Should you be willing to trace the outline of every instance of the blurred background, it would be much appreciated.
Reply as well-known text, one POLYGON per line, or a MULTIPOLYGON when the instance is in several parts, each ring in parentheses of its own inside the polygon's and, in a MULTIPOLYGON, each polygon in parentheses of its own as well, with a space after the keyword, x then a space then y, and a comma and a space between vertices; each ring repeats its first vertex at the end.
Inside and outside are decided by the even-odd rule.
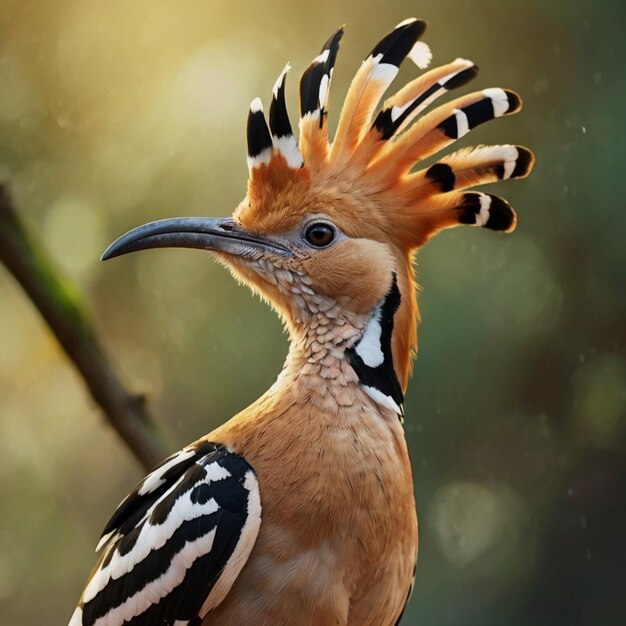
MULTIPOLYGON (((625 161, 624 4, 617 1, 461 0, 305 2, 198 0, 156 1, 0 0, 0 174, 11 186, 18 209, 41 238, 57 267, 83 291, 100 335, 130 388, 148 394, 171 451, 212 429, 256 398, 275 380, 288 346, 276 315, 198 251, 150 252, 103 264, 97 259, 108 243, 130 227, 165 216, 229 214, 246 192, 245 123, 249 101, 261 94, 267 106, 273 82, 287 60, 295 67, 286 85, 293 122, 297 108, 297 77, 339 24, 348 24, 334 78, 330 120, 333 125, 350 77, 376 41, 399 21, 414 14, 431 22, 425 37, 438 64, 463 55, 482 67, 473 87, 508 86, 523 94, 524 113, 481 127, 463 143, 518 142, 534 148, 538 164, 530 179, 498 188, 520 212, 518 230, 509 237, 474 228, 444 233, 418 254, 418 275, 421 286, 420 351, 406 401, 406 429, 414 468, 421 541, 415 590, 402 624, 421 626, 625 625, 626 498, 625 207, 621 168, 625 161)), ((32 306, 4 268, 0 266, 0 624, 66 624, 94 560, 93 549, 109 513, 144 473, 96 411, 80 380, 32 306)), ((418 71, 407 64, 399 78, 407 79, 418 71)))

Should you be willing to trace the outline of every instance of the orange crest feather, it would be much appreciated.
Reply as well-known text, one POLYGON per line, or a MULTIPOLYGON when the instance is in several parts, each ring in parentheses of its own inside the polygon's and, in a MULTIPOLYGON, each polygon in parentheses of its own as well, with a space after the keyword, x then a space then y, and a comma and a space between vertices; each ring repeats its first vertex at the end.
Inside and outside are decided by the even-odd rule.
POLYGON ((522 101, 515 93, 498 88, 487 89, 458 98, 419 117, 436 99, 474 79, 478 68, 470 61, 461 58, 422 74, 385 101, 382 109, 374 116, 378 103, 397 74, 402 61, 408 56, 420 69, 425 69, 431 60, 430 48, 419 40, 426 28, 425 22, 411 18, 399 24, 374 47, 357 72, 349 88, 333 142, 329 141, 327 120, 330 85, 343 28, 335 31, 303 74, 300 84, 301 119, 299 143, 293 134, 285 104, 285 79, 289 66, 284 69, 274 87, 268 127, 259 98, 251 104, 248 122, 249 170, 248 195, 239 212, 253 211, 255 221, 270 208, 279 206, 282 221, 290 209, 296 216, 320 206, 340 206, 344 217, 334 215, 348 231, 357 229, 359 236, 387 237, 408 251, 419 246, 440 230, 465 223, 505 232, 515 229, 516 214, 506 201, 494 195, 466 190, 485 183, 528 176, 535 160, 531 150, 514 145, 482 146, 452 153, 430 167, 410 173, 419 162, 445 148, 483 122, 520 111, 522 101), (349 223, 351 218, 359 224, 360 230, 349 223))

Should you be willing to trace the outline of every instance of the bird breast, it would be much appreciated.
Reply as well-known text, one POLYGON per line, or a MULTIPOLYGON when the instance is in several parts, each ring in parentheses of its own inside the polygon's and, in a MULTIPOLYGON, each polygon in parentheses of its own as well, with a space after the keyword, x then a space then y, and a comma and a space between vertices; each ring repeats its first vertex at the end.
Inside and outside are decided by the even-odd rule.
POLYGON ((342 385, 336 380, 325 385, 317 385, 315 394, 300 382, 287 393, 266 395, 241 415, 219 437, 229 439, 257 471, 264 514, 257 543, 232 591, 215 613, 236 623, 359 624, 386 624, 399 614, 411 582, 417 544, 417 526, 409 460, 402 426, 396 417, 385 420, 354 382, 342 385), (385 600, 376 604, 378 615, 366 609, 374 593, 385 600), (347 615, 361 615, 358 622, 347 615), (329 403, 327 395, 336 399, 329 403))

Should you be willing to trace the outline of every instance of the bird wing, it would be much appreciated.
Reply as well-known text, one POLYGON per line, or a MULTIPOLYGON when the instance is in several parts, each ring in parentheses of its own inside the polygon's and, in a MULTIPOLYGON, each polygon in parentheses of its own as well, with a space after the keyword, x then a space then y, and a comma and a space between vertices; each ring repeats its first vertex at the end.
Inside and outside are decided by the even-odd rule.
POLYGON ((224 599, 248 558, 257 537, 261 519, 260 495, 255 472, 243 457, 228 451, 223 445, 200 440, 166 459, 150 473, 119 506, 105 528, 97 549, 104 549, 68 626, 168 625, 199 624, 204 616, 224 599))

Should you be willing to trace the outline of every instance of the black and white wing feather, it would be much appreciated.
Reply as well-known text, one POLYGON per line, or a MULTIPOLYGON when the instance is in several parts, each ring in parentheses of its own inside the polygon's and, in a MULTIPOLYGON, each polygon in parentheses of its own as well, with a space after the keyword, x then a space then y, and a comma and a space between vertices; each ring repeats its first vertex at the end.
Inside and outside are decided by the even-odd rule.
POLYGON ((201 441, 191 445, 161 462, 120 505, 105 528, 98 549, 104 548, 99 561, 90 578, 68 626, 148 626, 195 625, 224 599, 249 556, 257 537, 261 520, 260 494, 255 472, 243 457, 230 452, 222 445, 201 441))

